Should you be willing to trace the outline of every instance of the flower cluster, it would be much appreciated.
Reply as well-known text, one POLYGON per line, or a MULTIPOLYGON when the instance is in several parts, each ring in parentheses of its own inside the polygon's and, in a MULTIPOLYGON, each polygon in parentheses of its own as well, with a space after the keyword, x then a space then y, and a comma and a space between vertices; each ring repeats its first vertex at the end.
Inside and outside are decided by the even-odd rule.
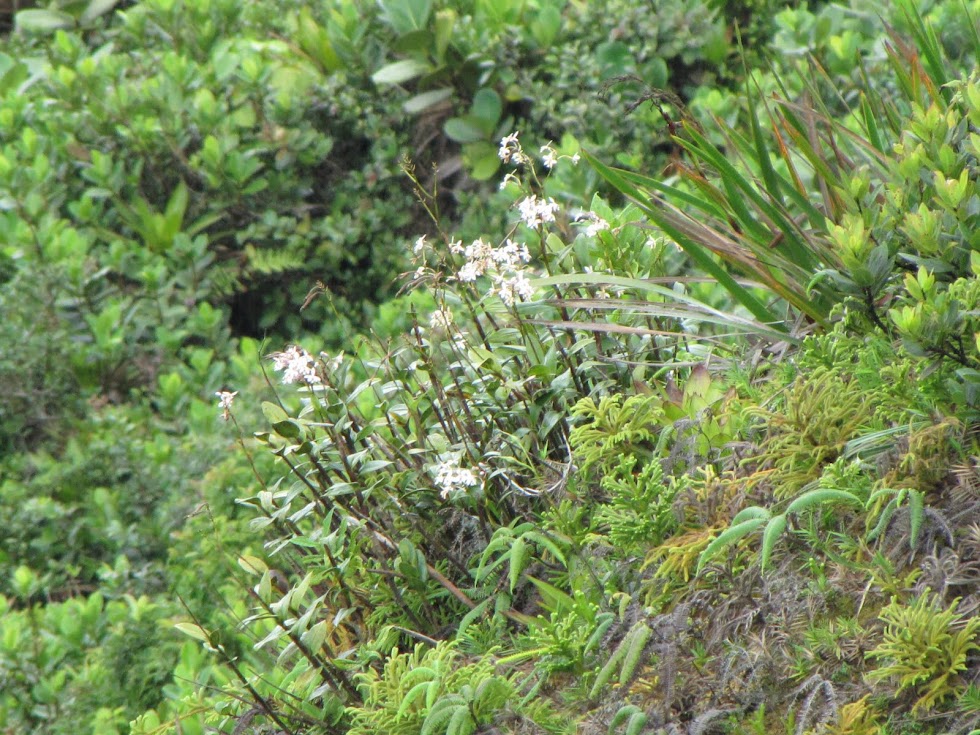
POLYGON ((508 238, 501 246, 496 247, 482 239, 476 240, 462 250, 466 261, 457 273, 457 278, 462 282, 474 282, 478 277, 490 273, 495 284, 489 293, 499 295, 507 306, 512 306, 518 299, 527 300, 533 296, 533 288, 523 266, 530 261, 530 254, 525 243, 518 243, 508 238))
POLYGON ((430 317, 430 328, 434 330, 448 331, 454 320, 454 315, 450 309, 439 308, 432 313, 430 317))
POLYGON ((555 216, 559 210, 559 206, 553 198, 541 199, 534 195, 530 195, 517 204, 521 219, 528 227, 535 229, 543 224, 555 221, 555 216))
POLYGON ((513 272, 508 275, 497 275, 494 279, 494 285, 490 292, 497 294, 507 306, 512 306, 519 300, 525 301, 531 299, 534 292, 534 288, 523 270, 513 272))
POLYGON ((493 267, 495 247, 482 239, 477 239, 471 244, 465 247, 463 253, 466 262, 456 275, 461 282, 473 282, 480 276, 493 267))
POLYGON ((283 372, 282 380, 283 384, 302 383, 309 385, 318 384, 322 381, 317 373, 315 359, 305 350, 297 346, 289 346, 286 351, 272 354, 274 370, 283 372))
POLYGON ((578 163, 580 159, 580 155, 576 153, 570 156, 564 155, 559 155, 552 145, 549 143, 540 147, 540 153, 542 162, 545 167, 552 170, 557 164, 560 159, 567 158, 574 164, 578 163))
POLYGON ((321 362, 325 367, 327 374, 331 373, 337 370, 343 363, 345 353, 342 351, 335 356, 331 356, 325 352, 320 352, 319 357, 321 362))
POLYGON ((516 165, 520 165, 529 162, 529 158, 524 152, 519 141, 519 132, 514 132, 501 140, 498 152, 498 157, 505 163, 512 163, 516 165))
POLYGON ((464 247, 463 254, 466 261, 457 274, 460 281, 467 282, 473 282, 480 276, 491 270, 519 270, 521 265, 530 262, 530 253, 524 243, 516 243, 508 238, 501 247, 496 247, 482 239, 476 239, 471 245, 464 247))
MULTIPOLYGON (((526 264, 530 262, 530 254, 526 245, 508 238, 499 247, 481 238, 465 246, 459 241, 449 242, 450 253, 455 256, 462 256, 463 262, 456 272, 456 279, 463 283, 474 283, 482 276, 489 276, 493 283, 489 294, 498 295, 507 306, 533 298, 534 290, 526 264)), ((552 198, 529 194, 519 201, 516 206, 522 223, 533 230, 556 221, 561 206, 552 198)), ((498 155, 503 162, 519 166, 531 163, 531 159, 522 148, 517 131, 500 140, 498 155)), ((562 157, 578 162, 578 156, 560 155, 550 143, 539 148, 543 163, 550 170, 562 157)), ((432 329, 447 328, 449 323, 439 311, 432 315, 430 325, 432 329)), ((416 256, 423 254, 430 246, 423 235, 416 240, 413 249, 416 256)), ((512 182, 522 186, 520 178, 513 173, 507 173, 501 184, 502 189, 512 182)), ((416 278, 421 278, 428 272, 423 264, 416 272, 416 278)), ((597 222, 593 222, 598 229, 604 228, 597 222)))
POLYGON ((219 400, 219 407, 221 410, 221 416, 224 421, 229 421, 231 418, 231 411, 234 400, 238 393, 238 391, 231 392, 227 391, 219 391, 214 394, 219 400))
POLYGON ((476 474, 471 470, 460 466, 458 459, 443 462, 435 466, 435 484, 440 487, 440 494, 443 499, 448 499, 451 493, 480 485, 480 481, 476 474))
POLYGON ((555 167, 559 159, 557 152, 550 143, 540 147, 540 151, 539 151, 542 157, 542 162, 546 168, 551 169, 555 167))

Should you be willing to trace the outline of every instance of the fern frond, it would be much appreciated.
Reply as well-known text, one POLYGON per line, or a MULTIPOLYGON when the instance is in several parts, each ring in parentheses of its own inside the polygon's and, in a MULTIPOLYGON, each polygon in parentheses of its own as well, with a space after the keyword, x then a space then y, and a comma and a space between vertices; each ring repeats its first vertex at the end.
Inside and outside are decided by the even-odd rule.
POLYGON ((244 249, 248 269, 258 275, 273 275, 293 271, 303 270, 306 259, 304 253, 294 252, 284 248, 259 248, 249 243, 244 249))

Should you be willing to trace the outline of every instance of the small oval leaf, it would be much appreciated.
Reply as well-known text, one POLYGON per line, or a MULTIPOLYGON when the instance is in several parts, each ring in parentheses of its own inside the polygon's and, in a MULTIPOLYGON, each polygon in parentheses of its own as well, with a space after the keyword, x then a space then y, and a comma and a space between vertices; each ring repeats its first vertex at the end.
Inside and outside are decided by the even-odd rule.
POLYGON ((195 639, 209 644, 209 639, 208 635, 199 625, 192 623, 177 623, 174 627, 181 632, 195 639))
POLYGON ((479 120, 470 116, 449 118, 444 125, 444 133, 451 139, 460 143, 473 143, 485 140, 487 136, 479 120))
POLYGON ((430 70, 430 65, 414 59, 407 59, 387 64, 373 74, 371 78, 375 84, 384 85, 397 85, 425 74, 430 70))
POLYGON ((74 26, 75 21, 72 16, 60 11, 39 9, 29 9, 18 12, 15 16, 15 26, 18 30, 27 31, 38 31, 42 32, 70 28, 74 26))
POLYGON ((416 114, 428 109, 451 97, 453 92, 452 88, 442 88, 421 93, 412 97, 403 104, 403 110, 408 113, 412 114, 416 114))

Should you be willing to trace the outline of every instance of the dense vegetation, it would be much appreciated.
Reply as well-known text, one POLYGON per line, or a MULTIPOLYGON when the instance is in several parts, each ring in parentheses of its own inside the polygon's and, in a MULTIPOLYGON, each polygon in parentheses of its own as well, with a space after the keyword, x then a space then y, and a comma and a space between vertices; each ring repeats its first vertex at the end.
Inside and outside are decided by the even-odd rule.
POLYGON ((353 0, 93 0, 18 9, 0 45, 0 663, 0 731, 42 733, 321 733, 447 735, 519 733, 883 735, 980 732, 980 78, 980 1, 805 4, 744 1, 353 0))

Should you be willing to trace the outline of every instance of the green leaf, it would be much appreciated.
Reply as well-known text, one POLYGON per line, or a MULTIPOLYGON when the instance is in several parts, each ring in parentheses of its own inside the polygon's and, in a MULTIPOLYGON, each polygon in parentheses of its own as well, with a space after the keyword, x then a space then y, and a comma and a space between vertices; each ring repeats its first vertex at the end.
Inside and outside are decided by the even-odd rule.
POLYGON ((415 54, 424 56, 433 45, 435 40, 432 33, 427 30, 423 29, 408 32, 398 38, 391 47, 392 51, 399 55, 409 56, 415 54))
POLYGON ((300 438, 302 434, 301 428, 292 419, 273 423, 272 427, 277 434, 283 438, 291 440, 295 440, 300 438))
POLYGON ((446 731, 446 735, 470 735, 476 731, 476 724, 473 719, 472 715, 468 706, 457 705, 454 709, 453 713, 446 731))
POLYGON ((203 642, 210 644, 209 636, 198 624, 181 622, 174 625, 175 628, 186 635, 203 642))
POLYGON ((751 519, 770 520, 771 514, 768 509, 758 506, 752 506, 741 511, 732 519, 730 526, 734 526, 751 519))
POLYGON ((371 78, 374 83, 380 85, 397 85, 427 73, 432 69, 429 64, 413 59, 407 59, 387 64, 373 74, 371 78))
POLYGON ((914 548, 918 540, 924 515, 924 497, 922 492, 917 490, 909 490, 908 495, 910 519, 910 545, 914 548))
POLYGON ((787 523, 787 516, 784 514, 771 518, 763 532, 763 537, 761 555, 761 567, 763 571, 767 570, 773 547, 776 541, 784 533, 787 523))
POLYGON ((474 96, 470 114, 481 122, 486 135, 491 135, 499 122, 503 107, 500 96, 490 88, 481 88, 474 96))
POLYGON ((110 12, 119 2, 119 0, 91 0, 79 19, 81 23, 88 23, 110 12))
POLYGON ((75 19, 66 13, 54 10, 37 9, 20 10, 15 16, 15 26, 19 31, 42 32, 75 27, 75 19))
POLYGON ((642 655, 653 632, 645 623, 641 622, 631 630, 628 638, 629 642, 620 673, 619 681, 622 685, 631 680, 636 669, 642 659, 642 655))
POLYGON ((820 489, 808 492, 799 497, 790 504, 786 510, 787 514, 799 512, 817 505, 845 503, 859 507, 864 507, 864 502, 851 492, 837 489, 820 489))
POLYGON ((609 683, 616 667, 627 652, 624 644, 620 644, 607 662, 599 672, 588 697, 595 698, 600 691, 609 683))
POLYGON ((187 186, 182 179, 173 191, 167 203, 164 215, 166 222, 168 236, 172 239, 180 230, 189 200, 189 195, 187 186))
MULTIPOLYGON (((434 685, 433 680, 426 680, 416 684, 406 693, 397 711, 397 716, 402 717, 407 714, 409 710, 416 700, 426 695, 430 686, 434 685)), ((407 681, 403 681, 401 686, 407 686, 407 681)))
MULTIPOLYGON (((650 302, 643 304, 631 304, 629 309, 642 313, 661 313, 679 318, 692 319, 704 322, 723 325, 731 329, 740 328, 752 333, 763 334, 776 339, 784 339, 795 343, 796 341, 777 328, 778 324, 772 327, 735 314, 723 312, 692 297, 649 282, 643 279, 635 279, 608 275, 601 273, 573 273, 538 279, 532 282, 535 287, 584 283, 599 285, 611 285, 658 294, 668 301, 678 302, 690 307, 684 311, 666 304, 650 302)), ((622 308, 615 302, 605 304, 597 302, 592 308, 622 308)))
POLYGON ((606 633, 616 620, 616 614, 608 611, 600 614, 596 617, 596 626, 585 645, 583 651, 588 652, 597 648, 602 641, 606 633))
POLYGON ((862 93, 860 97, 860 108, 867 132, 869 140, 876 150, 882 153, 886 152, 885 145, 881 137, 874 109, 870 103, 866 94, 862 93))
POLYGON ((875 527, 866 534, 867 541, 874 541, 886 529, 898 507, 898 503, 896 499, 891 500, 881 512, 879 519, 875 527))
POLYGON ((445 133, 450 139, 460 143, 471 143, 479 141, 485 141, 488 136, 480 119, 471 115, 467 115, 462 117, 456 117, 448 119, 444 124, 443 129, 445 133))
POLYGON ((249 574, 264 574, 268 569, 267 564, 261 559, 251 555, 244 554, 238 558, 238 565, 249 574))
POLYGON ((746 74, 746 95, 748 100, 749 120, 755 148, 756 159, 760 167, 766 187, 767 194, 777 201, 781 201, 779 180, 773 167, 769 151, 757 115, 758 101, 752 93, 753 84, 751 76, 746 74))
POLYGON ((420 735, 435 735, 448 732, 449 724, 457 711, 461 708, 468 714, 468 708, 466 702, 460 695, 450 694, 442 697, 432 706, 423 724, 420 735))
POLYGON ((603 69, 602 78, 606 78, 627 73, 634 66, 634 59, 629 47, 621 41, 612 41, 599 44, 595 49, 595 58, 603 69))
POLYGON ((332 44, 329 36, 326 30, 318 24, 309 8, 302 8, 297 19, 297 39, 302 50, 307 54, 326 72, 333 72, 342 68, 342 63, 332 44))
POLYGON ((643 711, 635 705, 629 705, 625 705, 618 710, 610 722, 608 729, 608 735, 613 735, 622 723, 628 721, 637 714, 643 711))
POLYGON ((460 621, 457 629, 456 638, 462 639, 467 628, 475 622, 478 618, 482 618, 486 613, 493 598, 488 597, 468 612, 460 621))
POLYGON ((532 531, 527 533, 523 536, 526 540, 531 541, 543 547, 551 553, 563 565, 567 565, 566 557, 554 540, 547 535, 536 531, 532 531))
POLYGON ((532 582, 542 596, 543 603, 543 607, 550 612, 564 614, 575 608, 575 600, 567 593, 548 583, 531 576, 527 576, 528 581, 532 582))
POLYGON ((26 65, 15 60, 11 57, 5 54, 0 53, 0 98, 9 91, 17 88, 27 80, 29 76, 29 70, 26 65))
POLYGON ((527 555, 527 544, 523 537, 518 537, 511 546, 510 557, 509 576, 510 592, 513 594, 519 580, 524 567, 524 563, 527 555))
POLYGON ((323 620, 316 624, 302 634, 301 639, 301 643, 309 650, 318 653, 326 638, 327 628, 327 621, 323 620))
POLYGON ((762 518, 753 518, 728 528, 712 541, 704 550, 700 556, 698 563, 699 572, 706 562, 725 548, 762 526, 766 521, 762 518))
POLYGON ((427 24, 432 8, 432 0, 379 0, 378 4, 382 11, 384 20, 400 35, 424 28, 427 24))
POLYGON ((479 181, 489 180, 499 169, 501 162, 497 154, 497 147, 486 141, 482 140, 477 142, 468 144, 463 148, 463 156, 472 179, 479 181))
POLYGON ((452 88, 442 88, 421 93, 410 98, 402 105, 404 111, 412 114, 416 114, 428 109, 451 97, 453 93, 452 88))
POLYGON ((691 234, 683 215, 659 204, 642 192, 617 170, 610 168, 586 151, 582 152, 586 159, 606 181, 622 193, 636 202, 652 221, 676 242, 694 260, 696 264, 713 277, 741 304, 747 308, 760 322, 773 325, 776 329, 785 330, 782 320, 738 282, 712 258, 711 253, 705 242, 697 242, 691 234))
POLYGON ((272 425, 284 421, 289 420, 289 416, 279 405, 266 401, 261 404, 262 411, 265 417, 272 425))
POLYGON ((647 720, 647 714, 641 711, 632 714, 627 725, 624 735, 641 735, 646 724, 647 720))
POLYGON ((449 44, 452 39, 455 26, 458 16, 455 10, 446 8, 436 12, 435 22, 434 39, 437 59, 442 62, 449 44))
POLYGON ((531 22, 530 27, 531 34, 538 45, 542 47, 550 47, 555 41, 561 28, 561 13, 558 8, 553 5, 547 5, 540 11, 535 19, 531 22))

